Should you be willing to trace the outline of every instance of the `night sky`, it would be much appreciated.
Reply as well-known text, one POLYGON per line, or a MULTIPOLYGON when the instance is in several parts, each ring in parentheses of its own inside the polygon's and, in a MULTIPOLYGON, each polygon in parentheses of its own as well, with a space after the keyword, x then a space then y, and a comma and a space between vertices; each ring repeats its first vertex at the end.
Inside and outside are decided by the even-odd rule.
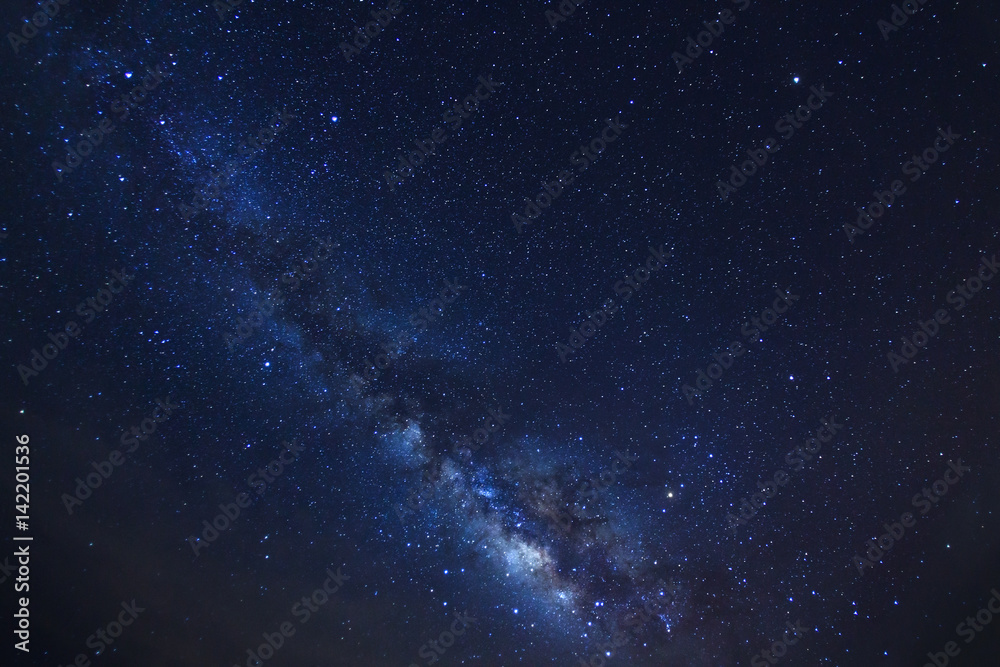
POLYGON ((531 666, 996 665, 1000 641, 1000 513, 998 338, 1000 7, 985 1, 830 2, 410 2, 106 2, 14 3, 0 9, 0 165, 0 320, 7 375, 2 387, 2 608, 5 666, 531 666), (16 650, 17 611, 29 597, 29 651, 16 650), (16 500, 15 465, 30 477, 30 501, 16 500), (28 548, 30 565, 19 585, 16 550, 28 548))

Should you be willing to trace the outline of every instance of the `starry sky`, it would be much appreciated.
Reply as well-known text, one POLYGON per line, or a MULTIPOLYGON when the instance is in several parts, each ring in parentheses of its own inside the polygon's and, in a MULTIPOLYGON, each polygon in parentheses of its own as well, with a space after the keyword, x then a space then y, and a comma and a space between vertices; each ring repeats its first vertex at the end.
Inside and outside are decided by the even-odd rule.
MULTIPOLYGON (((15 434, 30 436, 31 653, 5 648, 15 665, 248 665, 268 634, 293 627, 263 664, 304 666, 541 665, 922 665, 955 640, 958 667, 992 664, 1000 648, 1000 622, 983 624, 967 644, 955 628, 1000 589, 996 271, 1000 201, 996 112, 1000 12, 992 2, 928 0, 912 15, 890 3, 696 2, 286 2, 276 0, 116 3, 69 0, 39 28, 21 27, 41 6, 17 1, 0 8, 1 129, 0 318, 8 376, 2 386, 4 555, 14 552, 15 434), (131 603, 143 610, 112 642, 94 638, 131 603), (889 548, 865 552, 908 511, 914 521, 889 548)), ((0 571, 5 636, 16 606, 13 576, 0 571)))

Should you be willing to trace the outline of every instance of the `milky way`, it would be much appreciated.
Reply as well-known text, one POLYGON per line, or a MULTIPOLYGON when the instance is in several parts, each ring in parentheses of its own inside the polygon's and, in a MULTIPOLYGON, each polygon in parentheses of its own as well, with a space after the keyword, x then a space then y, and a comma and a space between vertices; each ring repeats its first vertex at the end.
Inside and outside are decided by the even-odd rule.
POLYGON ((13 648, 12 664, 235 665, 565 665, 620 666, 853 665, 992 664, 998 645, 981 609, 999 583, 995 455, 997 211, 996 97, 997 8, 942 1, 827 6, 741 1, 661 3, 290 3, 256 0, 117 5, 71 0, 9 7, 3 13, 4 212, 0 237, 8 443, 17 458, 3 463, 5 498, 16 499, 15 473, 29 476, 32 492, 6 524, 14 547, 30 547, 30 591, 14 590, 14 557, 0 555, 0 585, 30 601, 30 652, 13 648))

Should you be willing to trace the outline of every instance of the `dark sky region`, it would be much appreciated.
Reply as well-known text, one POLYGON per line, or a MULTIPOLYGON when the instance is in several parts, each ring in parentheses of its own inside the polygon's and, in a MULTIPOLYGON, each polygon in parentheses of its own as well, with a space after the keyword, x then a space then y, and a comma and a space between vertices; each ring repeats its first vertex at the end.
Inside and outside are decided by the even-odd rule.
POLYGON ((992 666, 1000 649, 1000 541, 998 443, 998 134, 1000 12, 994 2, 581 2, 283 2, 16 2, 0 8, 0 165, 0 309, 7 374, 2 390, 3 665, 388 667, 465 666, 992 666))

